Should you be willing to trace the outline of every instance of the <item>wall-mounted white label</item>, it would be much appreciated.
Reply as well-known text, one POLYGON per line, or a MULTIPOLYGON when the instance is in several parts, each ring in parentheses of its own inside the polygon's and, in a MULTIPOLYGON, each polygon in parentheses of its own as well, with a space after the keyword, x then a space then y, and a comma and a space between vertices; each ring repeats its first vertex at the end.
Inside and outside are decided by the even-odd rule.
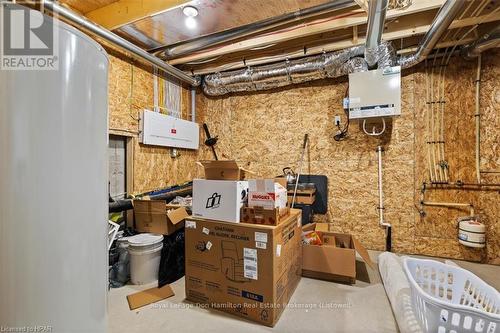
POLYGON ((194 221, 187 220, 185 223, 185 228, 196 229, 196 222, 194 221))
POLYGON ((259 279, 258 278, 258 272, 257 251, 256 249, 244 248, 244 277, 247 278, 255 280, 259 279))
POLYGON ((209 250, 211 249, 212 245, 212 244, 209 240, 206 244, 206 249, 209 250))
POLYGON ((267 247, 267 243, 264 242, 260 242, 256 241, 256 248, 262 249, 266 249, 267 247))
POLYGON ((210 232, 208 228, 204 227, 203 226, 202 232, 207 235, 209 235, 210 232))
POLYGON ((267 233, 259 232, 255 232, 255 241, 258 242, 262 242, 267 243, 267 233))
POLYGON ((281 253, 281 246, 279 243, 276 247, 276 256, 279 257, 280 257, 281 253))

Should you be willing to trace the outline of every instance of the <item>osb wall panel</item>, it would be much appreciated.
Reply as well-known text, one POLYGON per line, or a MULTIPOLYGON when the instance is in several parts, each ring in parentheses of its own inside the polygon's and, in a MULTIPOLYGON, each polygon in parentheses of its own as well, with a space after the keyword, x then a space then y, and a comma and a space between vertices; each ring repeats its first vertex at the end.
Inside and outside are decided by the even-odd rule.
MULTIPOLYGON (((133 139, 133 168, 134 176, 133 193, 140 193, 192 180, 196 176, 197 168, 195 163, 198 159, 198 151, 178 149, 180 156, 176 158, 170 157, 170 148, 147 146, 140 144, 138 139, 139 123, 139 111, 143 109, 153 109, 153 75, 117 58, 111 56, 109 74, 109 125, 111 133, 128 136, 133 139)), ((190 115, 190 103, 188 91, 183 88, 182 99, 182 114, 184 119, 189 119, 190 115)))
MULTIPOLYGON (((384 148, 384 187, 386 220, 393 225, 393 251, 405 253, 418 253, 427 255, 498 263, 499 247, 498 192, 433 190, 427 192, 426 201, 472 202, 488 227, 488 247, 486 251, 473 250, 457 245, 456 217, 469 214, 467 210, 427 207, 426 216, 422 219, 415 206, 419 204, 421 184, 428 179, 425 142, 425 71, 423 65, 405 72, 402 81, 402 115, 394 119, 388 126, 387 133, 380 137, 367 137, 357 122, 351 122, 348 140, 335 142, 333 136, 336 131, 333 121, 336 114, 346 121, 342 103, 347 87, 346 79, 318 81, 271 91, 243 94, 236 94, 215 98, 197 95, 197 101, 200 112, 213 133, 221 137, 216 149, 222 157, 233 159, 264 177, 273 177, 280 174, 283 167, 290 166, 297 170, 304 133, 309 133, 310 144, 302 172, 329 176, 329 211, 325 216, 317 215, 315 221, 330 222, 335 230, 352 233, 372 249, 383 250, 385 245, 384 230, 378 226, 377 154, 376 147, 381 144, 384 148)), ((450 165, 450 176, 452 181, 474 182, 474 87, 475 63, 454 59, 446 72, 446 111, 444 121, 447 159, 450 165)), ((498 92, 492 93, 498 85, 498 56, 487 54, 483 57, 484 70, 482 98, 484 117, 482 132, 482 148, 485 161, 492 161, 489 168, 498 168, 498 128, 498 92), (494 133, 493 137, 483 133, 494 133)), ((201 156, 211 158, 210 152, 203 146, 201 156)))

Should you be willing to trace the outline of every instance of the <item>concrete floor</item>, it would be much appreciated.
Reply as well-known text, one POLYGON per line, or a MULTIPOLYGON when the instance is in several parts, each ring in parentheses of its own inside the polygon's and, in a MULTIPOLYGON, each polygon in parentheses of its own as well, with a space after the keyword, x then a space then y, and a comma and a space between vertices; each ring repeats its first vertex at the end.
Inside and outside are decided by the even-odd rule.
MULTIPOLYGON (((109 331, 113 333, 154 332, 190 332, 202 330, 204 332, 311 332, 361 332, 365 333, 374 332, 399 332, 378 271, 369 269, 362 262, 357 261, 358 281, 353 286, 306 278, 302 278, 289 304, 289 308, 284 311, 279 321, 274 328, 269 328, 219 311, 199 308, 184 300, 184 278, 170 284, 176 296, 130 312, 126 298, 129 294, 155 286, 156 283, 145 286, 128 285, 121 288, 111 290, 108 297, 109 331)), ((471 271, 496 288, 500 290, 500 267, 459 261, 455 261, 458 265, 471 271)), ((380 252, 369 251, 374 262, 380 252)))

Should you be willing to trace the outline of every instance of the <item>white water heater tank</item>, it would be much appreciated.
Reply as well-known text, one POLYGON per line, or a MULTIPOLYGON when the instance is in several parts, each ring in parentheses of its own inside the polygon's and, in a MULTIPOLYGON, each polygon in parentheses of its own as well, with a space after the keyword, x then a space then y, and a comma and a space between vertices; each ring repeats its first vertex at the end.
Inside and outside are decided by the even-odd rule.
MULTIPOLYGON (((68 25, 43 15, 47 27, 57 29, 58 41, 58 70, 0 70, 0 324, 3 330, 19 332, 84 332, 100 333, 106 331, 107 323, 106 315, 108 278, 107 231, 108 196, 107 191, 107 144, 108 58, 101 46, 89 37, 68 25)), ((18 6, 2 3, 0 6, 18 6)))

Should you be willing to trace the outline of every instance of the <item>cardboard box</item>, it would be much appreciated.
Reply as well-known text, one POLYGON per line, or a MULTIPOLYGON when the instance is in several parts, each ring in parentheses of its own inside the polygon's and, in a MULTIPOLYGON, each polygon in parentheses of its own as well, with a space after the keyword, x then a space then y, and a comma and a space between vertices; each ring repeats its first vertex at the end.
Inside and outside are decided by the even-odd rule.
MULTIPOLYGON (((367 251, 361 243, 353 235, 330 232, 324 232, 318 231, 322 237, 323 245, 302 245, 303 265, 302 276, 347 283, 355 283, 356 279, 356 252, 360 255, 363 260, 370 268, 374 269, 375 265, 371 260, 367 251)), ((301 229, 304 231, 315 230, 316 224, 308 224, 301 229)))
POLYGON ((290 211, 289 207, 281 208, 265 209, 261 207, 242 207, 241 218, 240 222, 246 223, 257 224, 270 225, 275 226, 282 222, 288 215, 290 211))
POLYGON ((248 192, 248 181, 209 180, 195 179, 193 182, 193 216, 195 217, 229 222, 240 223, 240 211, 246 201, 248 192))
POLYGON ((253 179, 249 181, 248 207, 262 207, 266 209, 283 208, 287 206, 287 192, 286 188, 277 183, 275 183, 273 179, 253 179))
POLYGON ((205 179, 210 180, 234 180, 236 181, 245 179, 245 170, 239 167, 236 161, 228 160, 220 161, 200 161, 199 163, 204 167, 205 173, 205 179))
POLYGON ((237 224, 196 219, 186 220, 185 239, 186 258, 185 283, 187 300, 198 303, 207 304, 214 308, 269 326, 275 325, 293 293, 300 279, 301 271, 301 212, 293 209, 288 218, 277 226, 258 225, 241 223, 237 224))
POLYGON ((184 227, 184 221, 189 215, 184 207, 178 207, 170 209, 164 200, 135 200, 133 201, 136 231, 141 232, 169 235, 184 227))
MULTIPOLYGON (((296 204, 301 204, 310 205, 314 204, 315 200, 315 197, 316 189, 306 189, 302 190, 297 190, 295 201, 296 204)), ((291 205, 293 199, 293 195, 294 191, 292 191, 294 190, 288 191, 288 201, 291 205)))

